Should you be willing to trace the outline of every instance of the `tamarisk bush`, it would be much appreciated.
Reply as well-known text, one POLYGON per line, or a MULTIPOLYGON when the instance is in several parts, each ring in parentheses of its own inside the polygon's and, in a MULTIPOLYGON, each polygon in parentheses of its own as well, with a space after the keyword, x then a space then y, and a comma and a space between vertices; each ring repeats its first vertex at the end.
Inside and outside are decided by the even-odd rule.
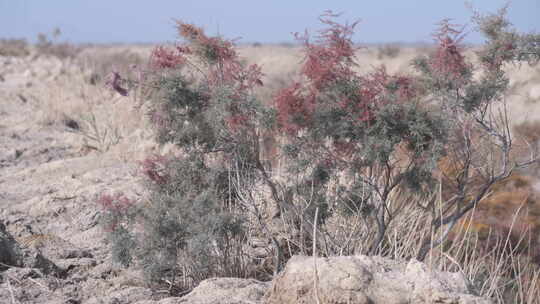
MULTIPOLYGON (((355 23, 348 25, 338 24, 331 20, 332 15, 326 15, 321 19, 329 28, 322 31, 317 41, 311 42, 307 36, 296 36, 304 43, 305 61, 301 71, 305 79, 285 89, 275 98, 279 128, 287 135, 287 143, 284 147, 284 153, 290 160, 289 172, 293 175, 303 172, 312 172, 300 179, 296 187, 297 201, 305 202, 304 211, 322 209, 320 223, 325 224, 325 218, 338 213, 343 216, 358 220, 362 218, 368 230, 377 232, 373 240, 364 240, 363 245, 368 244, 367 253, 375 254, 379 252, 388 226, 397 210, 392 210, 391 201, 392 192, 403 186, 419 192, 431 188, 434 181, 431 175, 437 161, 444 153, 448 129, 440 115, 421 102, 424 94, 413 77, 405 75, 389 75, 383 66, 365 74, 356 73, 354 57, 355 49, 351 40, 355 23)), ((360 249, 356 246, 351 246, 346 239, 331 241, 339 236, 334 235, 329 239, 324 236, 320 239, 327 251, 331 242, 336 246, 326 254, 352 254, 360 249)), ((308 219, 313 215, 304 214, 308 219)), ((348 234, 345 230, 338 234, 348 234)))
MULTIPOLYGON (((144 82, 135 83, 153 90, 149 114, 158 142, 175 144, 181 151, 177 156, 152 156, 140 163, 150 194, 148 200, 117 209, 120 199, 118 204, 106 203, 115 257, 124 266, 136 264, 142 267, 149 281, 189 289, 203 279, 213 276, 254 276, 245 248, 251 234, 263 235, 274 248, 276 272, 289 256, 296 254, 315 254, 314 249, 322 255, 379 254, 424 259, 432 248, 443 242, 452 227, 487 196, 493 185, 536 160, 534 152, 527 159, 515 154, 504 97, 509 84, 504 69, 506 64, 523 61, 534 62, 540 58, 539 35, 522 35, 513 31, 502 13, 475 17, 479 30, 486 35, 487 43, 478 53, 478 65, 468 61, 464 55, 462 28, 444 20, 434 34, 437 49, 431 54, 414 60, 415 73, 391 75, 383 66, 365 72, 356 63, 352 36, 357 23, 341 24, 334 21, 336 16, 329 12, 320 17, 326 26, 313 41, 308 34, 295 36, 302 44, 305 56, 298 81, 276 93, 273 101, 264 103, 256 98, 255 89, 263 85, 261 68, 242 64, 231 41, 218 37, 209 37, 198 26, 177 22, 178 33, 186 42, 172 47, 159 46, 153 51, 144 82), (397 253, 387 233, 409 204, 418 209, 431 233, 418 239, 414 252, 397 253), (261 143, 269 133, 276 137, 278 155, 284 167, 274 171, 262 159, 261 143), (269 215, 261 209, 269 200, 278 211, 269 215), (286 231, 276 232, 275 218, 286 231)), ((109 84, 122 95, 127 95, 126 84, 133 84, 116 73, 109 84)))
POLYGON ((137 211, 124 218, 124 224, 113 231, 113 246, 132 245, 128 240, 133 240, 136 244, 124 250, 113 250, 113 254, 118 253, 124 256, 115 258, 126 266, 135 262, 143 269, 149 283, 169 282, 171 286, 189 289, 208 277, 221 276, 245 277, 249 275, 248 260, 244 248, 248 231, 244 216, 235 205, 235 194, 230 184, 231 168, 239 168, 249 175, 257 166, 262 167, 258 155, 258 135, 265 111, 255 98, 253 92, 254 87, 262 85, 260 68, 256 65, 243 66, 235 52, 233 43, 220 37, 209 37, 199 27, 178 21, 177 28, 186 43, 172 47, 159 46, 152 52, 144 83, 134 83, 121 78, 118 73, 114 73, 110 81, 110 86, 122 95, 128 95, 127 87, 137 85, 148 87, 153 91, 148 113, 159 143, 174 143, 182 152, 181 156, 151 156, 141 162, 142 173, 146 178, 150 194, 146 202, 140 202, 136 207, 137 211))
POLYGON ((474 208, 487 196, 494 185, 506 179, 516 170, 528 166, 537 161, 537 151, 531 148, 529 157, 517 155, 513 137, 510 131, 511 125, 508 115, 505 96, 509 81, 505 73, 505 65, 526 61, 532 63, 540 61, 540 35, 522 35, 515 32, 505 18, 505 9, 498 13, 486 16, 476 14, 474 20, 480 31, 486 38, 486 42, 477 53, 479 64, 475 66, 466 60, 462 53, 463 49, 460 43, 463 37, 462 29, 450 24, 448 20, 443 21, 434 36, 439 47, 430 56, 416 59, 414 65, 421 74, 420 81, 427 93, 428 102, 435 105, 438 112, 442 113, 448 126, 448 143, 445 148, 446 160, 452 163, 440 172, 447 192, 451 193, 439 207, 439 211, 432 210, 433 214, 437 214, 431 222, 434 231, 446 226, 446 231, 439 240, 425 239, 418 254, 418 259, 424 259, 430 248, 441 243, 457 221, 474 208))
MULTIPOLYGON (((356 23, 343 25, 333 22, 328 14, 321 21, 329 26, 312 43, 308 36, 297 36, 304 44, 305 60, 301 70, 303 79, 280 92, 276 98, 278 128, 285 134, 284 154, 288 159, 289 176, 295 176, 296 184, 290 192, 294 202, 301 205, 300 219, 312 219, 316 208, 320 209, 321 250, 327 254, 345 254, 360 253, 375 254, 388 253, 387 229, 403 208, 396 196, 415 193, 425 198, 419 209, 432 218, 426 224, 432 227, 432 234, 420 242, 416 257, 423 261, 430 249, 443 242, 455 223, 487 197, 493 185, 507 178, 516 170, 527 166, 536 161, 534 150, 527 159, 516 156, 505 101, 508 80, 503 65, 522 61, 535 62, 539 57, 538 35, 520 35, 511 30, 510 25, 504 18, 504 12, 495 15, 474 17, 480 31, 486 35, 487 43, 478 53, 479 65, 468 62, 464 55, 462 28, 443 20, 434 34, 436 49, 431 55, 415 59, 413 65, 418 73, 412 75, 389 75, 383 66, 367 73, 358 73, 354 58, 354 49, 351 37, 356 23), (441 182, 451 196, 440 199, 435 195, 441 182), (337 218, 349 217, 348 224, 331 224, 337 218), (440 170, 443 163, 451 163, 452 170, 440 170), (354 233, 361 236, 361 242, 352 243, 354 233)), ((307 235, 302 237, 308 241, 316 237, 308 235, 311 229, 302 229, 307 235)))

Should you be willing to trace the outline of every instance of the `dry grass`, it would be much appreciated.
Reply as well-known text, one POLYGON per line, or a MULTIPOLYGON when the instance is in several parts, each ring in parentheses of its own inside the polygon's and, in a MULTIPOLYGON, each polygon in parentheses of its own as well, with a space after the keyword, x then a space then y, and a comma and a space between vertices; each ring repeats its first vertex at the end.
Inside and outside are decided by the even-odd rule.
POLYGON ((39 58, 32 62, 26 73, 32 75, 32 85, 26 87, 20 94, 34 106, 38 115, 37 123, 42 125, 57 126, 78 135, 79 140, 76 144, 81 150, 88 149, 95 151, 104 152, 110 150, 124 158, 137 155, 136 158, 142 158, 142 150, 147 149, 151 135, 148 127, 144 108, 137 107, 144 102, 136 92, 130 92, 130 97, 123 97, 107 89, 102 81, 92 83, 89 79, 96 72, 88 66, 83 66, 70 60, 65 61, 54 58, 39 58))
POLYGON ((122 75, 129 75, 133 73, 135 67, 143 65, 150 54, 150 47, 143 47, 135 48, 131 47, 112 46, 108 47, 86 47, 77 58, 77 62, 82 68, 84 70, 89 72, 86 76, 86 81, 93 85, 103 86, 107 76, 114 70, 118 72, 122 75))
POLYGON ((29 55, 30 53, 29 47, 25 39, 0 39, 0 56, 13 57, 24 57, 29 55))
MULTIPOLYGON (((435 270, 457 272, 469 280, 477 294, 493 299, 495 303, 540 303, 540 267, 535 259, 530 231, 525 231, 519 227, 524 213, 523 205, 512 212, 507 210, 505 222, 507 229, 501 230, 494 226, 478 223, 476 218, 480 208, 473 210, 472 214, 461 222, 442 246, 432 247, 426 261, 429 267, 435 270)), ((426 205, 425 198, 400 194, 396 194, 390 204, 391 208, 400 210, 396 217, 388 227, 387 236, 381 251, 384 256, 399 260, 406 260, 414 257, 419 250, 424 239, 429 236, 436 241, 441 237, 442 231, 434 233, 429 224, 434 217, 417 206, 426 205)), ((366 254, 371 239, 375 238, 375 231, 364 225, 362 216, 345 217, 337 215, 327 220, 324 227, 319 226, 319 234, 314 230, 313 234, 317 239, 317 246, 312 250, 323 256, 328 255, 327 247, 339 248, 341 245, 345 251, 330 253, 333 255, 366 254), (345 247, 354 248, 354 252, 349 252, 345 247)), ((262 225, 268 226, 260 231, 262 235, 270 233, 264 229, 273 230, 285 257, 296 248, 301 247, 295 235, 289 233, 296 230, 293 224, 285 220, 274 220, 262 225)), ((259 212, 264 216, 271 216, 272 212, 262 211, 266 207, 265 186, 240 192, 244 203, 254 214, 259 212), (248 195, 249 191, 259 196, 248 195)), ((521 184, 521 178, 515 177, 508 184, 521 184)), ((270 255, 269 262, 275 261, 270 255)), ((274 249, 273 254, 278 254, 274 249)))
POLYGON ((386 44, 378 47, 378 53, 377 55, 378 59, 393 58, 397 57, 399 55, 400 51, 401 50, 399 46, 394 44, 386 44))
POLYGON ((538 143, 540 140, 540 120, 537 120, 533 121, 526 121, 516 125, 515 124, 514 131, 518 137, 518 138, 522 138, 524 139, 529 143, 533 145, 538 143))
MULTIPOLYGON (((487 225, 477 224, 470 219, 476 216, 478 209, 472 212, 471 216, 462 222, 444 245, 436 248, 432 248, 426 262, 431 267, 435 269, 462 273, 471 283, 479 295, 491 298, 497 303, 540 303, 540 267, 535 259, 533 250, 523 250, 532 247, 530 234, 518 228, 523 209, 518 209, 511 213, 506 213, 508 225, 508 229, 504 233, 491 228, 487 225)), ((418 250, 421 239, 431 234, 428 223, 433 219, 409 202, 400 206, 404 209, 398 216, 390 227, 388 246, 390 256, 399 259, 407 258, 414 255, 418 250)), ((435 241, 440 237, 439 233, 432 236, 435 241)))

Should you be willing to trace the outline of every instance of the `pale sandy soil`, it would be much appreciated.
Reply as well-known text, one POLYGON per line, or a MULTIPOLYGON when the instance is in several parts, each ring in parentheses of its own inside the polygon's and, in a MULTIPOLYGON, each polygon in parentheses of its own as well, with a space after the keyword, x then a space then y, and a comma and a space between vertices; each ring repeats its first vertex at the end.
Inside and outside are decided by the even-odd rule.
MULTIPOLYGON (((69 270, 58 280, 59 286, 51 287, 49 279, 37 278, 32 281, 26 280, 14 285, 15 294, 22 303, 63 303, 69 299, 82 300, 110 294, 114 291, 111 284, 109 256, 107 247, 103 245, 103 234, 98 224, 100 209, 95 202, 100 194, 121 191, 135 198, 142 196, 142 190, 138 182, 136 156, 137 152, 145 153, 145 142, 151 142, 147 134, 132 126, 139 123, 138 118, 122 100, 102 88, 87 84, 79 67, 69 62, 61 62, 56 59, 0 58, 0 71, 3 80, 0 84, 0 218, 14 238, 25 246, 36 246, 43 250, 76 249, 85 253, 71 258, 47 257, 69 270), (89 146, 99 147, 96 142, 85 140, 85 136, 68 126, 69 119, 75 120, 83 127, 81 119, 89 110, 98 117, 99 128, 109 128, 106 122, 115 122, 119 131, 120 141, 107 151, 97 151, 89 146), (98 271, 93 275, 89 267, 98 271)), ((0 304, 9 294, 5 282, 0 287, 0 304)), ((17 280, 15 274, 12 283, 17 280)))

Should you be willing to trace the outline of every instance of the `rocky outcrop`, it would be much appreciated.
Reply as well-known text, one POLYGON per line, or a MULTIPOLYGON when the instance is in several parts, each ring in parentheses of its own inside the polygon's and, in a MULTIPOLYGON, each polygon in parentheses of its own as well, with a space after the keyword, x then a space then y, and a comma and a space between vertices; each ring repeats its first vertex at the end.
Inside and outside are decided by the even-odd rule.
POLYGON ((30 246, 20 246, 0 222, 0 256, 3 264, 14 266, 0 273, 0 297, 8 296, 31 303, 61 303, 128 304, 272 304, 331 303, 372 304, 438 303, 449 304, 489 304, 490 300, 476 296, 473 289, 464 276, 459 273, 432 271, 426 264, 413 260, 406 262, 379 257, 349 256, 313 259, 313 257, 297 256, 290 259, 282 273, 277 276, 271 284, 250 279, 224 278, 214 278, 203 281, 194 290, 184 297, 172 297, 166 298, 145 287, 130 285, 129 280, 119 285, 109 281, 110 285, 99 283, 113 271, 107 267, 108 263, 96 265, 96 261, 68 242, 55 242, 56 250, 44 243, 37 248, 30 246), (48 253, 46 258, 41 252, 48 253), (49 254, 54 262, 48 259, 49 254), (84 286, 89 288, 77 288, 84 286))
POLYGON ((0 220, 0 267, 4 269, 11 267, 17 267, 38 269, 45 274, 51 274, 55 276, 61 276, 63 272, 60 268, 39 250, 22 247, 11 235, 6 229, 4 223, 0 220))
POLYGON ((313 257, 295 256, 287 264, 283 272, 274 280, 273 285, 267 295, 267 304, 284 304, 317 303, 317 298, 319 303, 384 304, 429 303, 464 304, 487 304, 492 302, 474 295, 473 290, 463 275, 457 273, 430 271, 426 264, 413 260, 406 262, 400 262, 380 257, 350 256, 323 258, 316 259, 316 266, 313 257))

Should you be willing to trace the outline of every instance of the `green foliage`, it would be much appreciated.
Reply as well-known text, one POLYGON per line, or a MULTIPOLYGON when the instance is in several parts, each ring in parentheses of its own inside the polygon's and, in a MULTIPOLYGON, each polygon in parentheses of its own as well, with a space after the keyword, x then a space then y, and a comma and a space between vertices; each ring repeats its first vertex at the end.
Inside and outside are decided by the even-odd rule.
MULTIPOLYGON (((242 217, 230 213, 224 210, 224 202, 218 192, 218 179, 214 171, 204 165, 200 158, 190 157, 185 159, 175 159, 167 164, 170 178, 167 182, 151 193, 150 199, 152 203, 141 211, 144 218, 144 236, 141 240, 141 249, 142 265, 149 280, 155 282, 162 278, 164 272, 176 270, 176 274, 180 273, 184 266, 193 267, 192 263, 198 264, 196 271, 211 276, 220 272, 220 267, 223 261, 222 250, 228 250, 227 244, 230 240, 243 237, 242 217), (181 260, 182 256, 192 257, 190 263, 181 260)), ((170 280, 174 280, 175 275, 171 274, 170 280)))
POLYGON ((111 244, 111 251, 113 262, 117 263, 123 266, 123 267, 127 267, 132 264, 133 260, 133 249, 136 244, 129 230, 123 227, 119 227, 111 232, 108 236, 111 244))
POLYGON ((102 219, 103 224, 109 228, 108 238, 111 244, 111 251, 114 261, 126 267, 135 263, 141 267, 148 282, 154 284, 159 283, 166 279, 174 281, 180 276, 191 277, 183 288, 189 288, 200 280, 217 275, 239 276, 243 270, 241 265, 233 263, 236 257, 230 253, 236 252, 241 241, 245 239, 244 219, 242 215, 229 212, 226 207, 226 198, 223 192, 223 171, 207 167, 199 154, 184 158, 174 158, 163 162, 165 166, 161 176, 167 176, 165 182, 148 181, 148 186, 151 191, 148 204, 135 204, 122 210, 115 207, 121 205, 122 197, 118 196, 112 197, 112 201, 102 219), (139 232, 135 227, 143 227, 139 232))
MULTIPOLYGON (((238 172, 250 174, 259 163, 258 154, 257 126, 264 112, 252 93, 252 86, 260 84, 258 67, 245 67, 237 60, 232 43, 217 37, 208 37, 199 29, 189 24, 179 23, 179 33, 189 41, 186 46, 171 50, 159 46, 153 53, 151 67, 155 70, 148 76, 146 85, 155 89, 149 108, 149 115, 159 143, 174 143, 182 152, 183 156, 151 156, 141 163, 149 195, 146 201, 133 207, 132 216, 122 218, 122 225, 116 225, 111 234, 114 259, 125 266, 132 265, 142 268, 147 282, 157 284, 167 281, 182 289, 189 289, 204 279, 216 276, 247 276, 245 247, 247 228, 245 224, 245 216, 234 207, 238 196, 231 181, 238 172)), ((116 77, 117 85, 122 80, 116 77)))
POLYGON ((518 33, 512 26, 506 16, 507 7, 503 7, 498 13, 485 15, 476 12, 474 19, 479 31, 486 36, 487 40, 482 50, 478 53, 480 61, 492 69, 500 66, 504 62, 527 62, 530 64, 536 64, 540 59, 540 34, 532 33, 518 33))
POLYGON ((163 143, 172 142, 184 148, 191 148, 196 147, 206 150, 212 150, 217 144, 216 140, 216 135, 206 116, 205 108, 207 107, 208 99, 181 74, 163 75, 156 82, 156 86, 160 88, 159 96, 155 98, 157 104, 151 114, 151 119, 155 126, 158 142, 163 143))

